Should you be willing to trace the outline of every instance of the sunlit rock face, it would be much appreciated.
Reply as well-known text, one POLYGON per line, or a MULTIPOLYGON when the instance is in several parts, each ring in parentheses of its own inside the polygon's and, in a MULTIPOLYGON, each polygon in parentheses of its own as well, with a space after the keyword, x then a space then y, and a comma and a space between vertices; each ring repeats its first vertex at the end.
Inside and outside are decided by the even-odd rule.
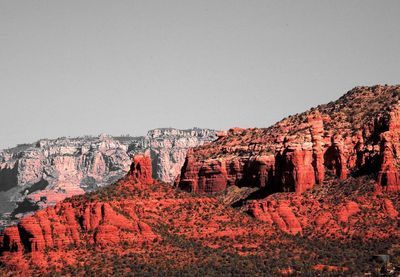
POLYGON ((131 143, 129 147, 129 152, 134 153, 139 153, 143 152, 146 155, 150 156, 153 164, 153 177, 167 183, 172 183, 179 174, 185 160, 187 149, 199 146, 216 139, 216 131, 208 129, 202 129, 196 128, 185 130, 181 130, 170 128, 149 130, 146 136, 140 138, 131 143))
POLYGON ((202 145, 215 139, 217 133, 213 130, 196 128, 185 130, 167 128, 150 130, 146 136, 137 137, 127 136, 114 137, 103 134, 97 137, 60 138, 56 139, 44 139, 32 144, 17 145, 17 147, 0 151, 0 207, 1 221, 0 226, 4 226, 26 214, 49 205, 53 205, 70 196, 84 193, 110 184, 121 178, 129 171, 133 154, 142 153, 152 158, 153 174, 154 178, 168 183, 173 182, 179 173, 185 159, 187 148, 202 145))
POLYGON ((234 185, 242 187, 257 187, 265 189, 265 193, 280 192, 295 192, 299 194, 311 189, 316 185, 322 185, 327 177, 333 176, 342 181, 352 176, 370 175, 377 181, 378 187, 381 191, 395 192, 400 190, 400 86, 384 86, 379 85, 371 87, 356 87, 336 101, 313 108, 303 113, 287 117, 269 128, 261 129, 256 128, 250 129, 232 128, 213 143, 195 148, 188 153, 179 179, 176 183, 181 189, 197 193, 211 193, 223 191, 228 187, 234 185))
POLYGON ((112 201, 102 201, 108 196, 108 192, 93 197, 93 201, 88 199, 88 195, 60 202, 53 207, 49 207, 21 219, 17 226, 12 226, 4 229, 0 235, 0 255, 5 252, 18 253, 32 253, 43 252, 47 248, 66 248, 72 245, 82 245, 87 243, 105 246, 118 244, 122 242, 133 242, 140 243, 146 241, 151 241, 158 237, 152 230, 150 226, 140 220, 132 207, 132 201, 123 193, 140 187, 144 189, 156 182, 151 177, 152 169, 150 157, 143 155, 135 155, 132 159, 129 174, 111 189, 115 192, 119 192, 119 196, 112 201), (120 205, 126 205, 126 209, 122 210, 120 205))

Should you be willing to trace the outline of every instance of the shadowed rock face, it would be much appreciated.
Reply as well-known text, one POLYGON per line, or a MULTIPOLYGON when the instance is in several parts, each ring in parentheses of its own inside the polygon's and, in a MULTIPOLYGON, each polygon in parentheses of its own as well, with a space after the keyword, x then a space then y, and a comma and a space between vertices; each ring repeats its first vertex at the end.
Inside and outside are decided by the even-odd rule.
POLYGON ((137 153, 144 153, 153 159, 153 177, 166 182, 172 182, 180 172, 188 148, 198 146, 215 139, 216 131, 196 128, 187 130, 179 130, 171 128, 150 130, 146 136, 140 137, 114 137, 102 135, 95 137, 61 138, 52 140, 48 139, 41 140, 34 144, 24 144, 11 149, 0 151, 0 182, 1 210, 0 227, 9 224, 12 217, 19 218, 27 212, 35 210, 17 208, 20 206, 41 208, 55 204, 67 197, 91 191, 110 184, 122 177, 128 172, 131 164, 131 156, 137 153))
POLYGON ((13 166, 6 164, 4 164, 0 169, 0 191, 6 191, 18 185, 18 176, 17 178, 18 173, 18 165, 17 163, 13 166))
POLYGON ((195 148, 188 153, 177 185, 182 189, 198 193, 211 193, 225 190, 227 186, 235 185, 242 186, 253 186, 264 188, 266 192, 283 192, 294 191, 300 193, 312 188, 317 184, 322 184, 327 174, 345 180, 350 175, 376 174, 379 185, 386 191, 400 191, 399 163, 400 155, 400 119, 400 86, 375 86, 373 87, 356 87, 338 100, 325 105, 321 105, 306 112, 289 117, 266 129, 247 129, 233 128, 213 143, 195 148))

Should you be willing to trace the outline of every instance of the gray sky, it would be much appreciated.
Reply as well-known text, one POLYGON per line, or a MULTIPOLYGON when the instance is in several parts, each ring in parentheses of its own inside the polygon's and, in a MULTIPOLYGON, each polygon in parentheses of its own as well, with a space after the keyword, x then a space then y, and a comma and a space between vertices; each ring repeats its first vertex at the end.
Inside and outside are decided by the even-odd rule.
POLYGON ((194 126, 224 129, 236 126, 245 127, 267 127, 283 117, 335 99, 356 85, 400 84, 400 1, 232 1, 164 1, 81 1, 36 1, 0 0, 0 89, 1 117, 0 148, 47 137, 72 136, 101 133, 142 135, 149 129, 160 127, 190 128, 194 126))

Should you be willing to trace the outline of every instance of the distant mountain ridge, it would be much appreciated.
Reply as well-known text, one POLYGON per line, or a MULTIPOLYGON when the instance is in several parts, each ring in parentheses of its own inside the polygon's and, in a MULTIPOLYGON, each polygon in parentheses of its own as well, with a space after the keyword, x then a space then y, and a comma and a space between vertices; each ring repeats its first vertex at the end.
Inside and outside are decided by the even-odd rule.
POLYGON ((102 134, 97 137, 88 136, 73 138, 42 139, 33 144, 22 144, 12 148, 0 151, 0 200, 1 226, 9 224, 10 220, 18 218, 28 212, 54 204, 70 196, 87 192, 111 184, 126 174, 131 163, 131 156, 138 153, 144 153, 152 158, 153 164, 153 177, 167 183, 172 183, 178 174, 186 156, 186 150, 191 147, 198 146, 216 139, 216 130, 196 128, 184 130, 169 128, 152 129, 144 136, 135 137, 131 136, 111 136, 102 134))

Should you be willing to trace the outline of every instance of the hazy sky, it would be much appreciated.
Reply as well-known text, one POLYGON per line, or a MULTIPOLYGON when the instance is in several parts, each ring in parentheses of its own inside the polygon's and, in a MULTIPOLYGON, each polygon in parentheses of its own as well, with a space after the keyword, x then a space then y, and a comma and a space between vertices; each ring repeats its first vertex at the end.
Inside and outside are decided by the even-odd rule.
POLYGON ((334 100, 354 86, 381 83, 400 84, 400 1, 255 1, 217 1, 164 1, 82 1, 36 1, 0 0, 0 91, 1 115, 0 148, 47 137, 52 138, 63 136, 96 135, 100 133, 142 135, 149 129, 160 127, 190 128, 194 126, 224 129, 236 126, 245 127, 266 127, 290 114, 300 112, 318 104, 334 100))

